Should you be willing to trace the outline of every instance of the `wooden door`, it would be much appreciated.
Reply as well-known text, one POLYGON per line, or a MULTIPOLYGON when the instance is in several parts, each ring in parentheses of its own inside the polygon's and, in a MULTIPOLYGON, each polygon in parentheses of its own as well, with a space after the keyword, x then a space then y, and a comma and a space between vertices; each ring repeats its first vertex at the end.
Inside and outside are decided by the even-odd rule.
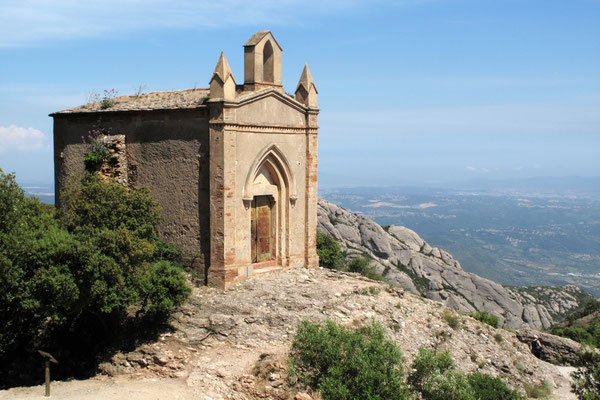
POLYGON ((252 202, 251 217, 251 255, 253 263, 268 261, 273 259, 272 252, 273 248, 272 229, 272 211, 271 202, 268 196, 255 196, 252 202))

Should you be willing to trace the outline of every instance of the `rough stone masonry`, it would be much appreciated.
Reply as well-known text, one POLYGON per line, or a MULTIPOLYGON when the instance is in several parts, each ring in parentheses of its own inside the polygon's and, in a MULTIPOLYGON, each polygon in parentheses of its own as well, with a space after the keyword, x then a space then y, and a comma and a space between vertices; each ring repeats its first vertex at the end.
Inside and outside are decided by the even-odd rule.
POLYGON ((223 52, 220 57, 207 89, 193 89, 122 96, 112 99, 108 107, 99 101, 51 114, 54 119, 54 146, 56 203, 61 206, 60 194, 70 177, 83 175, 83 158, 88 148, 81 139, 91 128, 100 126, 119 136, 120 154, 118 162, 120 171, 126 171, 120 182, 130 187, 146 185, 163 208, 163 220, 159 227, 160 238, 184 250, 211 286, 228 287, 247 277, 264 272, 300 266, 313 267, 319 265, 316 249, 317 203, 317 148, 318 126, 317 90, 307 66, 303 70, 294 96, 285 93, 281 80, 281 48, 270 31, 259 31, 244 44, 244 84, 237 84, 223 52))

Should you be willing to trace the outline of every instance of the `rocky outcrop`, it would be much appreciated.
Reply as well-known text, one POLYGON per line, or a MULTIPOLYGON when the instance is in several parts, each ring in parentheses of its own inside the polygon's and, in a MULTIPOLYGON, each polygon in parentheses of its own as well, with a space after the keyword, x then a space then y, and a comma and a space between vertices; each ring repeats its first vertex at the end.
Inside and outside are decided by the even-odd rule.
POLYGON ((524 320, 533 321, 535 325, 545 326, 549 323, 560 320, 566 315, 578 309, 595 298, 574 285, 567 285, 565 286, 532 286, 526 287, 512 286, 508 288, 517 296, 518 301, 522 303, 525 307, 524 314, 524 320))
POLYGON ((442 302, 447 306, 466 313, 482 310, 496 315, 505 327, 512 328, 527 326, 536 329, 549 328, 554 321, 555 316, 580 307, 580 303, 572 291, 581 291, 573 286, 568 290, 553 288, 544 291, 544 301, 532 291, 527 292, 505 287, 499 284, 463 270, 459 262, 446 251, 431 246, 410 229, 400 226, 390 226, 385 229, 370 219, 352 213, 336 205, 319 199, 318 208, 318 229, 335 238, 350 257, 361 254, 366 254, 372 258, 371 265, 376 271, 384 275, 389 281, 397 283, 413 293, 418 293, 430 299, 442 302))
POLYGON ((209 287, 195 287, 187 302, 169 320, 174 332, 160 335, 157 341, 143 344, 129 353, 118 353, 100 367, 104 374, 182 379, 197 395, 192 399, 290 399, 305 400, 322 398, 317 395, 297 395, 298 390, 305 390, 287 374, 287 355, 298 324, 303 320, 316 321, 333 320, 345 326, 356 327, 376 322, 385 329, 386 336, 396 343, 403 354, 405 369, 413 361, 420 347, 448 351, 458 369, 470 373, 475 371, 498 376, 520 391, 523 384, 538 384, 546 379, 554 387, 560 384, 560 374, 557 368, 534 357, 525 344, 520 342, 514 333, 485 325, 467 316, 459 315, 438 302, 419 298, 398 288, 392 289, 386 283, 373 281, 358 274, 322 269, 291 268, 287 270, 252 277, 225 291, 209 287))
POLYGON ((570 365, 577 366, 580 361, 580 357, 582 350, 582 346, 578 343, 570 339, 557 336, 543 332, 526 330, 516 332, 517 337, 520 341, 529 345, 534 339, 536 335, 542 345, 540 353, 540 359, 559 365, 570 365))

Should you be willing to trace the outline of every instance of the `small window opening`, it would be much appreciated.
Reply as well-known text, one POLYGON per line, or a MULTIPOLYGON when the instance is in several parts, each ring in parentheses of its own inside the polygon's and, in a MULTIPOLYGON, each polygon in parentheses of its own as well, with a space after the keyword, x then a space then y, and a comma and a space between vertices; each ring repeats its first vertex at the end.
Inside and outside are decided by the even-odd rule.
POLYGON ((271 42, 267 41, 264 47, 263 52, 263 82, 270 83, 274 83, 274 61, 273 48, 271 42))

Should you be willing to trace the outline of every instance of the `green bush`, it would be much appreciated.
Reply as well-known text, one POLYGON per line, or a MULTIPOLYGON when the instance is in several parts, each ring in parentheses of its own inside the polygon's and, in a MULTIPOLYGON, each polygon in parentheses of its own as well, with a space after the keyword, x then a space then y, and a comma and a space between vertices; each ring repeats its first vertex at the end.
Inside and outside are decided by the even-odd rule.
POLYGON ((187 287, 181 267, 168 261, 158 261, 150 264, 148 268, 138 282, 138 291, 142 302, 140 308, 159 315, 163 315, 167 314, 174 308, 185 301, 190 292, 189 286, 187 287))
POLYGON ((57 325, 63 324, 68 318, 72 309, 77 306, 79 291, 77 280, 71 269, 71 263, 80 261, 85 248, 65 230, 53 209, 42 205, 38 200, 25 197, 24 191, 16 184, 14 175, 4 174, 0 169, 0 312, 3 322, 0 326, 0 358, 9 357, 21 349, 26 349, 36 345, 34 339, 43 336, 45 332, 57 325))
POLYGON ((98 152, 90 152, 85 155, 83 160, 87 171, 94 171, 98 169, 101 165, 104 160, 107 156, 107 154, 98 152))
POLYGON ((412 371, 409 375, 407 381, 408 385, 413 389, 421 393, 428 392, 427 388, 432 377, 439 375, 443 375, 454 369, 454 363, 448 352, 437 353, 433 350, 426 349, 421 347, 416 358, 414 360, 411 367, 412 371))
POLYGON ((64 213, 60 216, 54 208, 41 204, 38 200, 26 198, 23 191, 16 183, 13 175, 4 174, 0 169, 0 312, 3 322, 0 326, 0 360, 12 360, 44 345, 46 349, 60 351, 65 349, 55 348, 58 338, 70 335, 84 339, 86 335, 77 335, 78 327, 88 329, 81 321, 90 317, 99 324, 101 331, 95 332, 97 341, 105 341, 116 333, 128 307, 134 306, 140 315, 149 313, 162 318, 172 309, 183 302, 190 290, 180 269, 169 261, 161 261, 165 255, 174 255, 157 239, 156 226, 160 219, 160 208, 145 189, 128 190, 117 184, 103 182, 98 176, 88 175, 79 182, 72 183, 63 197, 64 213))
POLYGON ((511 400, 524 399, 523 395, 517 391, 512 389, 503 381, 498 377, 493 377, 487 374, 484 374, 477 372, 468 375, 468 382, 473 390, 475 399, 480 400, 511 400))
POLYGON ((600 322, 599 322, 586 329, 586 328, 579 326, 556 327, 551 330, 553 334, 569 338, 583 344, 596 347, 600 345, 600 322))
MULTIPOLYGON (((523 387, 527 395, 527 398, 544 399, 548 399, 551 394, 552 390, 551 385, 547 381, 543 381, 545 382, 535 384, 523 383, 523 387)), ((585 400, 591 400, 590 398, 585 400)))
POLYGON ((443 315, 443 318, 448 324, 452 329, 457 329, 459 326, 460 321, 460 317, 453 312, 449 310, 446 310, 443 315))
POLYGON ((304 321, 299 326, 290 351, 290 373, 298 375, 302 383, 320 392, 324 400, 363 399, 394 400, 410 398, 403 380, 402 355, 396 344, 385 337, 383 328, 376 323, 354 330, 338 325, 331 320, 321 324, 304 321))
POLYGON ((485 311, 478 311, 475 313, 470 313, 469 315, 475 319, 481 322, 489 325, 493 327, 494 328, 498 328, 498 324, 499 322, 497 317, 496 316, 485 311))
POLYGON ((326 234, 318 231, 317 236, 316 250, 319 257, 319 265, 324 268, 340 270, 344 268, 345 261, 339 245, 333 238, 326 234))
POLYGON ((370 279, 382 281, 386 279, 383 276, 373 271, 369 266, 369 259, 366 255, 355 257, 346 262, 345 256, 342 252, 339 244, 333 238, 326 234, 318 231, 317 236, 317 253, 319 256, 319 263, 320 267, 331 269, 358 273, 370 279))
POLYGON ((373 271, 369 265, 369 259, 365 256, 361 256, 353 258, 348 262, 347 267, 348 271, 358 273, 370 279, 381 281, 385 279, 383 276, 373 271))
POLYGON ((454 363, 448 352, 439 353, 421 347, 411 367, 412 371, 409 375, 407 381, 411 389, 419 393, 421 400, 442 400, 446 399, 453 400, 520 400, 524 397, 516 391, 509 388, 507 384, 500 379, 476 372, 468 375, 455 369, 454 363))

